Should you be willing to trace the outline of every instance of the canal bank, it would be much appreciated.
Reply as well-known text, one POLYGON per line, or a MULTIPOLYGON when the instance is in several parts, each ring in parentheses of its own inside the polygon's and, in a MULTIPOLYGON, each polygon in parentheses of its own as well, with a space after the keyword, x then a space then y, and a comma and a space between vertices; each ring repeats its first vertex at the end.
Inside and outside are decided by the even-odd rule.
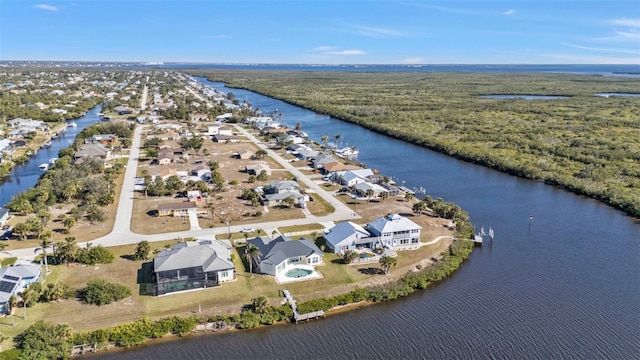
MULTIPOLYGON (((318 141, 324 135, 341 135, 344 142, 360 149, 359 161, 395 177, 409 187, 425 187, 429 194, 458 204, 469 212, 475 224, 496 229, 495 243, 475 250, 466 263, 448 280, 409 297, 330 317, 319 322, 199 337, 118 353, 117 359, 154 358, 158 359, 189 358, 261 359, 322 358, 363 358, 377 359, 400 358, 537 358, 562 357, 585 358, 635 358, 640 340, 640 304, 636 295, 640 292, 640 245, 638 241, 640 226, 635 220, 595 200, 581 197, 541 183, 518 178, 449 157, 366 130, 357 126, 243 90, 226 88, 221 84, 198 79, 204 84, 229 92, 267 113, 277 110, 290 127, 300 122, 313 140, 318 141)), ((98 356, 109 359, 109 353, 98 356)))

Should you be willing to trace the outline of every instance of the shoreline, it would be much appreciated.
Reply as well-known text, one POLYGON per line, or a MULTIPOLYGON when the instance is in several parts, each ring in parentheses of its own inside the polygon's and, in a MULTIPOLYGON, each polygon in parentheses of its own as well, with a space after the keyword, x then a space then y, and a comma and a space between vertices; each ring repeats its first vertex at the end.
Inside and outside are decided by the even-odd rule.
POLYGON ((192 76, 202 77, 212 82, 223 82, 227 88, 246 90, 264 96, 276 99, 291 105, 303 108, 321 115, 329 116, 338 120, 357 125, 369 130, 398 140, 407 142, 454 158, 459 160, 489 168, 506 174, 533 181, 543 182, 548 185, 582 196, 588 197, 601 202, 613 208, 623 212, 627 215, 636 219, 640 219, 640 211, 629 207, 633 204, 619 203, 601 193, 594 192, 563 182, 559 179, 547 178, 541 178, 528 176, 517 169, 501 163, 499 158, 494 159, 490 158, 482 158, 453 149, 450 149, 445 145, 434 143, 426 139, 417 138, 411 134, 404 134, 392 132, 376 125, 364 123, 352 120, 307 106, 303 104, 283 98, 275 94, 271 94, 255 89, 250 88, 245 85, 235 85, 221 79, 217 79, 209 75, 195 74, 188 72, 192 69, 185 69, 184 71, 192 76))

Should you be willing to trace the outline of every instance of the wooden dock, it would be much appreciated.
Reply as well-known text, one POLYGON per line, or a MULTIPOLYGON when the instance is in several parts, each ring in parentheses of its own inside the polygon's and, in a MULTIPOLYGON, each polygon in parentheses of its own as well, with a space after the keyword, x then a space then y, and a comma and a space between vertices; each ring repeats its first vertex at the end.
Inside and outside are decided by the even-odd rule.
POLYGON ((315 311, 303 314, 300 314, 295 300, 292 296, 288 290, 283 290, 283 293, 286 299, 289 303, 293 311, 295 323, 297 323, 300 321, 308 321, 311 319, 316 319, 322 317, 326 317, 324 310, 315 311))

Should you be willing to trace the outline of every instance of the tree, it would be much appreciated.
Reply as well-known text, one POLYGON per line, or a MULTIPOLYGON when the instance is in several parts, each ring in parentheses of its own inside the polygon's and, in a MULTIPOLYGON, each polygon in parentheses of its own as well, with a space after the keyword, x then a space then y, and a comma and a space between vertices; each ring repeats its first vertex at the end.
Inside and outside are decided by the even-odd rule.
POLYGON ((82 291, 84 299, 88 304, 92 304, 100 306, 108 304, 125 298, 131 295, 132 291, 125 285, 117 283, 110 283, 103 279, 95 279, 88 282, 86 288, 82 291))
POLYGON ((76 261, 80 249, 75 243, 75 237, 66 237, 64 242, 58 242, 56 248, 56 258, 57 262, 62 264, 71 262, 76 261))
POLYGON ((24 318, 26 321, 27 317, 27 313, 26 309, 27 307, 31 307, 38 299, 40 297, 40 293, 36 291, 35 287, 30 287, 24 290, 23 290, 21 295, 24 309, 24 318))
POLYGON ((413 194, 409 192, 408 191, 405 195, 405 200, 408 202, 414 199, 414 194, 413 194))
POLYGON ((336 142, 335 144, 336 148, 339 148, 338 143, 338 142, 341 138, 341 135, 340 134, 336 134, 335 136, 334 134, 334 138, 336 142))
POLYGON ((382 201, 386 200, 389 196, 389 193, 386 191, 382 192, 381 191, 380 195, 379 195, 382 201))
POLYGON ((373 189, 367 189, 366 192, 366 194, 368 198, 368 201, 369 203, 371 199, 375 193, 373 189))
POLYGON ((380 264, 383 268, 385 275, 388 275, 389 273, 390 268, 397 265, 397 259, 393 257, 385 255, 384 255, 380 258, 379 262, 380 264))
MULTIPOLYGON (((42 252, 44 260, 46 273, 49 273, 48 262, 47 258, 48 258, 46 249, 50 246, 51 246, 50 235, 48 236, 42 236, 40 239, 40 247, 38 247, 34 249, 34 253, 42 252)), ((50 232, 47 233, 50 234, 50 232)))
POLYGON ((207 201, 206 205, 206 209, 209 211, 212 220, 215 220, 215 210, 216 208, 215 203, 207 201))
POLYGON ((321 138, 321 140, 323 144, 324 147, 326 148, 327 143, 329 139, 329 136, 327 135, 323 135, 321 138))
POLYGON ((69 359, 72 348, 71 337, 72 339, 72 330, 67 324, 50 324, 40 320, 28 327, 28 328, 14 339, 16 346, 21 352, 21 359, 45 360, 50 359, 69 359))
POLYGON ((259 296, 257 297, 252 299, 251 302, 251 307, 254 312, 259 314, 263 314, 264 313, 268 310, 269 306, 269 302, 267 297, 263 296, 259 296))
POLYGON ((63 217, 62 222, 64 226, 66 229, 67 233, 69 232, 71 228, 75 225, 76 221, 75 217, 71 216, 64 216, 64 219, 63 217))
POLYGON ((425 202, 421 201, 416 203, 412 206, 412 210, 420 215, 426 210, 426 206, 425 202))
POLYGON ((30 226, 26 223, 18 223, 14 226, 13 233, 19 236, 21 240, 26 240, 27 237, 30 231, 30 226))
POLYGON ((151 252, 151 246, 149 242, 145 240, 143 240, 138 243, 134 252, 133 257, 136 260, 146 260, 148 259, 151 252))
POLYGON ((289 196, 282 200, 283 205, 290 208, 295 204, 296 200, 291 196, 289 196))
POLYGON ((245 250, 245 252, 244 256, 248 263, 249 263, 250 273, 250 277, 252 277, 252 268, 253 262, 254 260, 258 260, 262 254, 257 246, 253 244, 248 244, 245 250))
POLYGON ((358 253, 352 250, 346 250, 340 255, 342 259, 344 264, 350 264, 354 260, 360 255, 358 253))
POLYGON ((13 309, 16 307, 17 303, 17 298, 15 295, 11 295, 6 303, 7 309, 11 317, 12 322, 12 326, 16 326, 15 325, 13 314, 13 309))
POLYGON ((254 155, 254 158, 259 160, 262 159, 268 155, 267 151, 263 149, 260 149, 256 151, 254 155))

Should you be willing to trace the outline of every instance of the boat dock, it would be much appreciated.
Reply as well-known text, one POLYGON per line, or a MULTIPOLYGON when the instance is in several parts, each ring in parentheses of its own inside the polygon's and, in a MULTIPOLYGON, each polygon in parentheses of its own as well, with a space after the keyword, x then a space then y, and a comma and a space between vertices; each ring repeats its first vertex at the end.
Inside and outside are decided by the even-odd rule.
POLYGON ((283 290, 283 293, 287 301, 290 305, 293 311, 295 323, 297 323, 300 321, 307 321, 311 319, 316 319, 320 317, 326 317, 324 310, 315 311, 303 314, 300 314, 295 300, 292 296, 288 290, 283 290))

